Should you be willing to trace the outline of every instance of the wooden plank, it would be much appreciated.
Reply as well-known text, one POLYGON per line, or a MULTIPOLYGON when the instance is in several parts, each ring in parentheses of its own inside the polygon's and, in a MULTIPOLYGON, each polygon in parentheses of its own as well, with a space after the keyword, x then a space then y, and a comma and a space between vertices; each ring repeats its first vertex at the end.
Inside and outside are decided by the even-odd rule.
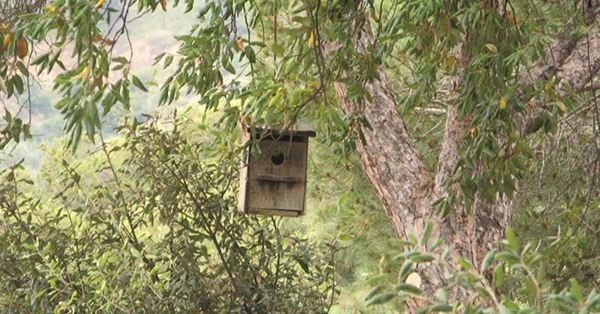
POLYGON ((256 214, 274 216, 295 217, 300 216, 302 212, 294 211, 278 210, 259 208, 249 208, 248 213, 252 214, 256 214))
POLYGON ((243 125, 242 127, 245 133, 251 133, 253 128, 257 135, 261 133, 266 130, 266 134, 270 137, 277 138, 280 136, 295 136, 307 138, 317 136, 315 131, 307 122, 301 121, 291 126, 284 130, 285 125, 265 126, 255 126, 243 125))
MULTIPOLYGON (((248 147, 242 153, 242 157, 243 163, 240 168, 239 181, 238 211, 246 213, 247 211, 247 196, 248 178, 248 174, 250 170, 250 166, 247 161, 243 158, 245 154, 247 159, 250 156, 248 147)), ((247 143, 250 138, 248 134, 243 134, 243 143, 247 143)))
MULTIPOLYGON (((283 140, 276 140, 269 138, 258 141, 248 148, 247 160, 240 170, 240 191, 238 207, 239 211, 252 214, 273 215, 293 217, 305 214, 308 137, 298 139, 295 134, 283 140)), ((244 144, 252 140, 250 132, 244 132, 243 136, 244 144)))
POLYGON ((306 158, 308 142, 285 142, 269 140, 263 140, 256 144, 258 148, 250 157, 249 163, 252 169, 249 173, 249 179, 254 180, 258 179, 259 174, 285 178, 298 178, 299 183, 305 181, 306 158), (272 156, 277 153, 283 154, 283 162, 280 164, 273 163, 272 156), (260 150, 260 154, 256 153, 260 150))

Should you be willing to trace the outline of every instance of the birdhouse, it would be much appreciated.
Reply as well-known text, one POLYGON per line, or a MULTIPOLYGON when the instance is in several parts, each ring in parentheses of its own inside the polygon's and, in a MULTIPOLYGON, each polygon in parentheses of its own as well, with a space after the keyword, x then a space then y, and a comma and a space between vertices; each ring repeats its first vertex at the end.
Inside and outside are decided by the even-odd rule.
POLYGON ((305 214, 305 203, 307 167, 308 139, 316 135, 315 131, 305 124, 285 129, 262 127, 252 129, 247 126, 243 125, 243 140, 246 145, 246 149, 240 175, 240 189, 238 210, 245 213, 296 217, 305 214))

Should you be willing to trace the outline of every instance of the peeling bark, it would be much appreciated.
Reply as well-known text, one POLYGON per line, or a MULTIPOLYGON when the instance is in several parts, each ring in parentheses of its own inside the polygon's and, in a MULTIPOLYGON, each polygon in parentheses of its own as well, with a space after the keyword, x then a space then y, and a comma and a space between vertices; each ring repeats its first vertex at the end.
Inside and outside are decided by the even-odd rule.
POLYGON ((426 221, 431 217, 432 181, 422 161, 415 148, 414 143, 397 111, 395 98, 389 87, 384 71, 380 68, 381 80, 367 83, 365 87, 371 95, 373 102, 365 104, 363 108, 358 109, 354 103, 348 99, 345 84, 338 82, 334 83, 337 98, 345 112, 351 112, 361 110, 372 126, 373 130, 364 129, 365 145, 360 141, 356 141, 357 151, 367 177, 375 188, 393 225, 398 237, 405 238, 408 233, 420 234, 424 228, 426 221))

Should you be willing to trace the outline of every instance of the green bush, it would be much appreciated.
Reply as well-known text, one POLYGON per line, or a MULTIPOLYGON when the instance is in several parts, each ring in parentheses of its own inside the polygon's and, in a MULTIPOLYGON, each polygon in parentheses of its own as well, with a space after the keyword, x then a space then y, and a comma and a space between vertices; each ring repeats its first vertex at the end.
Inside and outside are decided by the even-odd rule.
POLYGON ((506 229, 506 238, 499 243, 500 248, 492 250, 484 259, 481 266, 476 268, 468 261, 454 254, 449 250, 439 253, 440 240, 433 241, 429 239, 432 223, 422 237, 405 243, 407 249, 395 257, 399 269, 395 285, 375 286, 365 296, 364 300, 368 306, 377 306, 399 298, 403 301, 416 302, 421 306, 415 313, 433 313, 446 312, 470 314, 492 313, 597 313, 600 309, 600 295, 596 289, 583 286, 576 278, 571 278, 568 286, 560 291, 553 289, 554 282, 545 277, 544 265, 548 260, 544 250, 540 250, 529 243, 525 245, 520 245, 517 237, 511 227, 506 229), (440 267, 453 270, 449 277, 445 279, 445 285, 431 294, 423 292, 426 285, 421 286, 421 281, 427 282, 426 278, 420 279, 419 270, 428 267, 440 267), (462 297, 462 302, 455 299, 456 294, 469 297, 462 297), (435 298, 428 298, 427 295, 435 295, 435 298))
POLYGON ((92 154, 74 156, 51 151, 41 177, 46 179, 36 187, 20 173, 20 165, 2 170, 0 182, 0 206, 3 224, 0 228, 0 269, 3 279, 0 283, 0 311, 4 313, 46 313, 51 312, 100 313, 312 313, 327 312, 335 296, 333 247, 326 243, 311 242, 290 231, 281 230, 278 219, 241 215, 236 210, 236 171, 229 161, 206 157, 210 145, 194 140, 191 132, 161 129, 156 122, 141 123, 135 121, 120 128, 126 139, 123 144, 104 144, 92 154))

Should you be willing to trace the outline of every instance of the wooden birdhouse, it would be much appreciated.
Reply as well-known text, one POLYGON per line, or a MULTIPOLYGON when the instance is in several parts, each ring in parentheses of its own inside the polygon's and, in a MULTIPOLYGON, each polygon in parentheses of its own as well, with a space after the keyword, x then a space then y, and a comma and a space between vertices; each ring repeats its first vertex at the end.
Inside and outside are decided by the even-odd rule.
POLYGON ((247 144, 243 162, 240 172, 240 189, 238 210, 245 213, 296 217, 305 214, 305 204, 308 143, 309 137, 313 137, 317 134, 308 126, 304 124, 286 129, 269 128, 265 127, 252 129, 247 126, 243 125, 243 142, 247 144))

